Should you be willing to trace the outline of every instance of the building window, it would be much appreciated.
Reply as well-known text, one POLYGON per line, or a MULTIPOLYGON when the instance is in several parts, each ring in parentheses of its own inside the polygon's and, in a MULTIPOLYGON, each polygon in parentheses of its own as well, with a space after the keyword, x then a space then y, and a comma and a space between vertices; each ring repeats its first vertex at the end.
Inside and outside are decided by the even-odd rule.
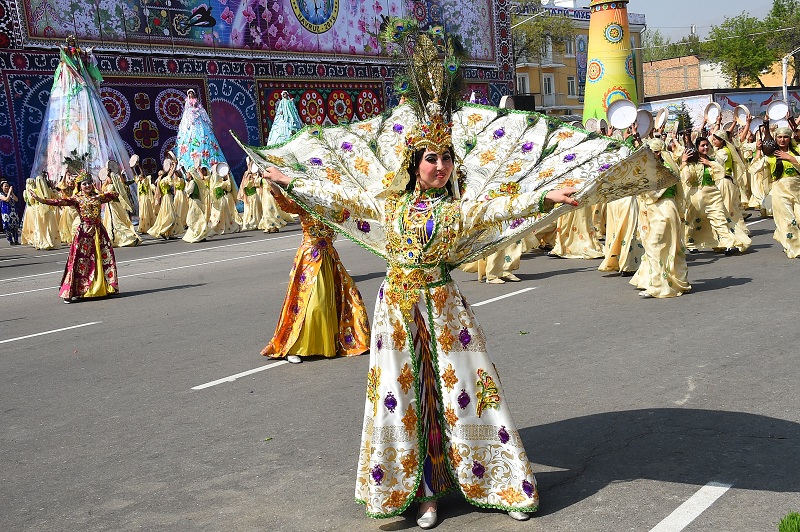
POLYGON ((529 74, 517 74, 517 94, 529 94, 529 74))
POLYGON ((554 92, 553 87, 554 83, 554 79, 552 75, 542 75, 542 94, 547 95, 552 95, 554 92))
POLYGON ((565 55, 570 56, 574 56, 575 54, 574 44, 574 40, 570 38, 565 40, 565 55))
POLYGON ((576 82, 575 77, 571 76, 567 76, 567 95, 570 96, 577 96, 576 86, 576 82))

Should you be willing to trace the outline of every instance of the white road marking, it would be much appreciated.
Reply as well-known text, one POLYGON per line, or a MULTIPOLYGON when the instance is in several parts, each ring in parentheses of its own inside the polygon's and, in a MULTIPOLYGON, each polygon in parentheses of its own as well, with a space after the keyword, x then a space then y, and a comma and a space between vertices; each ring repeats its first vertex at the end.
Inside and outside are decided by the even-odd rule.
MULTIPOLYGON (((277 253, 297 250, 293 247, 284 249, 264 252, 249 255, 216 260, 201 263, 186 265, 158 270, 125 275, 119 276, 120 279, 139 276, 159 273, 195 267, 232 261, 250 258, 277 253)), ((9 296, 20 295, 46 290, 53 290, 59 287, 46 287, 4 294, 0 294, 0 298, 9 296)))
POLYGON ((67 251, 65 252, 55 252, 43 255, 39 255, 29 256, 24 255, 19 257, 7 258, 0 259, 0 262, 12 261, 17 260, 21 260, 37 258, 44 258, 53 256, 58 255, 64 255, 70 253, 67 251))
MULTIPOLYGON (((273 240, 297 237, 299 234, 291 234, 275 237, 247 241, 189 250, 161 255, 131 259, 123 261, 117 261, 117 265, 149 260, 154 260, 186 254, 202 252, 217 249, 263 242, 267 242, 273 240)), ((63 273, 63 269, 58 271, 41 273, 5 279, 0 279, 0 282, 12 281, 63 273)))
POLYGON ((732 487, 732 484, 716 482, 710 482, 699 490, 668 516, 654 527, 650 532, 679 532, 685 528, 727 491, 732 487))
POLYGON ((756 221, 746 223, 747 227, 748 226, 765 221, 765 218, 760 218, 762 219, 754 220, 756 221))
POLYGON ((193 390, 200 390, 224 383, 229 382, 233 382, 239 378, 259 372, 288 363, 288 360, 282 360, 277 362, 246 371, 220 379, 190 388, 193 390))
POLYGON ((538 287, 529 287, 524 289, 523 289, 500 296, 483 301, 476 303, 471 304, 472 307, 477 307, 513 296, 536 289, 538 287))
POLYGON ((75 329, 98 324, 103 323, 100 321, 95 321, 97 322, 92 322, 66 327, 48 331, 32 334, 0 341, 0 344, 16 341, 39 336, 60 332, 68 330, 75 329))
POLYGON ((185 265, 153 271, 143 272, 119 276, 119 279, 165 272, 207 265, 215 264, 232 261, 250 258, 277 253, 289 251, 296 251, 296 247, 284 249, 264 252, 244 256, 222 259, 189 265, 185 265))

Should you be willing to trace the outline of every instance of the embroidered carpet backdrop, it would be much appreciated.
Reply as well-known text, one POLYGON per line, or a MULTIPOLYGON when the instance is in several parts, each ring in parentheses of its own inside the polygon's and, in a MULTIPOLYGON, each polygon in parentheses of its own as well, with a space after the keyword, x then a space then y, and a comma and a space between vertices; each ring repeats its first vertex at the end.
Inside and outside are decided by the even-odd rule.
POLYGON ((513 88, 508 11, 509 0, 392 0, 358 1, 326 0, 318 10, 305 0, 185 0, 99 0, 78 6, 71 0, 0 0, 0 173, 18 185, 30 174, 34 152, 58 59, 57 47, 68 33, 75 33, 82 47, 94 46, 99 68, 106 80, 101 90, 104 103, 129 149, 139 154, 148 172, 153 171, 174 142, 184 90, 194 87, 212 119, 216 135, 236 177, 244 171, 244 154, 234 143, 230 130, 250 145, 263 145, 272 122, 277 91, 285 87, 292 92, 305 124, 334 125, 375 116, 398 102, 392 90, 393 67, 380 57, 373 36, 385 16, 413 16, 424 26, 443 24, 453 33, 459 33, 472 60, 464 75, 494 105, 513 88))

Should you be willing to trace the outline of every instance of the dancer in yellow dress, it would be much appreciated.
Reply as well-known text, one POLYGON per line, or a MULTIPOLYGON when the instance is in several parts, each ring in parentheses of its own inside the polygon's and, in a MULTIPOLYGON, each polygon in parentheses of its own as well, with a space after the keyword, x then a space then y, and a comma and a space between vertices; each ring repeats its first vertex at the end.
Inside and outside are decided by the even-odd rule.
POLYGON ((262 355, 277 358, 287 357, 290 363, 300 363, 303 356, 319 355, 326 357, 359 355, 368 352, 370 333, 368 316, 361 296, 354 282, 343 265, 333 244, 336 235, 334 230, 315 219, 275 188, 272 192, 278 205, 286 212, 299 214, 303 231, 303 239, 295 257, 287 293, 273 339, 262 351, 262 355))
POLYGON ((148 234, 154 237, 166 240, 176 238, 179 232, 177 216, 174 207, 174 194, 172 178, 175 171, 174 164, 170 166, 168 173, 164 174, 164 170, 158 170, 159 177, 156 183, 156 194, 155 198, 158 205, 158 213, 155 221, 152 227, 148 230, 148 234))
POLYGON ((768 166, 773 180, 771 190, 773 215, 776 227, 773 236, 782 246, 788 258, 800 258, 800 228, 798 228, 798 219, 800 219, 800 150, 792 139, 792 131, 784 126, 776 129, 775 138, 778 148, 772 156, 765 156, 765 162, 768 166))

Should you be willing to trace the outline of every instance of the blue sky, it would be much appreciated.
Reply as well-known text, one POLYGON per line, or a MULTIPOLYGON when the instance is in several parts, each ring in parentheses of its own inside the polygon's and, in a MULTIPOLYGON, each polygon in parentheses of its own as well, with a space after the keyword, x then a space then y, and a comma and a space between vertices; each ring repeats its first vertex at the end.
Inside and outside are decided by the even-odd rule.
POLYGON ((712 26, 722 23, 726 17, 735 17, 745 11, 751 16, 763 19, 772 7, 772 0, 720 0, 716 1, 690 0, 631 0, 628 6, 628 11, 634 13, 640 13, 646 16, 647 27, 652 30, 658 29, 662 34, 671 37, 673 41, 689 34, 691 24, 696 24, 698 36, 705 37, 712 26))

